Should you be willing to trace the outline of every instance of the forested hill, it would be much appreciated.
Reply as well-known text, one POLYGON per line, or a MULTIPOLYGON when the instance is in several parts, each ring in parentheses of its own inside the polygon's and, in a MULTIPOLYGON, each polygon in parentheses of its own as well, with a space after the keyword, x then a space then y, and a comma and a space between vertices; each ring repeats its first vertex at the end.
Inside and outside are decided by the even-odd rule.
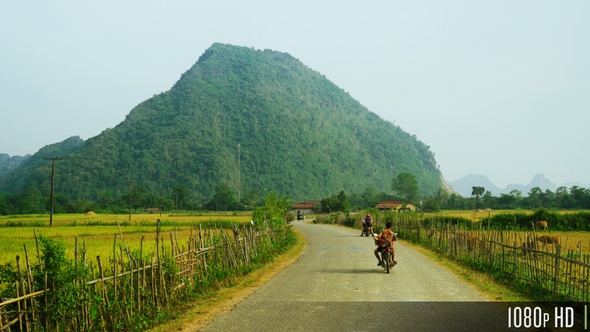
MULTIPOLYGON (((130 180, 135 188, 160 195, 166 195, 179 186, 186 186, 196 200, 205 201, 211 197, 217 185, 223 182, 242 194, 252 190, 272 190, 289 195, 295 200, 326 197, 340 191, 361 192, 368 188, 389 192, 392 179, 401 172, 410 172, 417 177, 421 191, 429 194, 441 187, 441 175, 429 147, 390 122, 384 121, 322 75, 308 68, 289 54, 268 50, 260 50, 214 43, 169 91, 154 96, 135 107, 120 124, 88 140, 77 150, 58 162, 55 190, 75 199, 87 199, 128 193, 130 180)), ((11 180, 5 189, 18 191, 31 184, 46 192, 50 168, 45 166, 42 171, 20 173, 20 181, 11 180)), ((29 163, 44 157, 38 153, 29 159, 29 163)))

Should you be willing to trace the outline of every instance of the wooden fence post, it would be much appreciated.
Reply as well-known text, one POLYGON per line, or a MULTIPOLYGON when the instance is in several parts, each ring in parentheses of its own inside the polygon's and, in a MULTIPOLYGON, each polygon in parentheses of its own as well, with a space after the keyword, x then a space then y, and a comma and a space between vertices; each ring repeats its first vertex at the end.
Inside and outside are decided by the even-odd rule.
POLYGON ((560 257, 561 245, 559 244, 555 244, 556 250, 555 256, 554 275, 554 294, 558 295, 559 286, 560 280, 559 282, 560 270, 560 265, 561 255, 560 257))
POLYGON ((39 246, 38 238, 35 228, 33 231, 35 239, 37 255, 38 257, 38 261, 39 267, 41 272, 43 272, 43 268, 42 264, 40 251, 39 246))
MULTIPOLYGON (((20 288, 21 295, 19 296, 17 292, 17 297, 23 296, 27 295, 26 294, 25 283, 21 268, 20 261, 20 256, 17 255, 16 257, 17 263, 18 279, 21 289, 20 288)), ((28 331, 31 327, 29 321, 28 316, 26 313, 28 310, 27 302, 26 299, 22 301, 23 303, 23 307, 24 307, 21 311, 20 302, 19 300, 18 305, 19 317, 23 317, 24 316, 25 325, 28 331)), ((21 331, 22 329, 22 324, 21 326, 21 331)))

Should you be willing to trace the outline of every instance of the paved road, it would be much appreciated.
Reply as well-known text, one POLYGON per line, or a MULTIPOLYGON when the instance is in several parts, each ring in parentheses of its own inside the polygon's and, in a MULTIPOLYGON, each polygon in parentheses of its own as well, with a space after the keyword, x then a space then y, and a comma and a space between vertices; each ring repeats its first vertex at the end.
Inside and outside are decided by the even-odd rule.
POLYGON ((341 331, 372 331, 384 328, 396 331, 474 331, 500 331, 504 325, 504 313, 471 287, 427 258, 400 242, 396 242, 398 263, 388 275, 378 264, 373 254, 374 245, 372 238, 360 237, 360 231, 329 225, 317 225, 295 221, 293 225, 305 234, 308 244, 297 262, 283 271, 231 311, 215 319, 204 331, 329 331, 337 329, 341 331))

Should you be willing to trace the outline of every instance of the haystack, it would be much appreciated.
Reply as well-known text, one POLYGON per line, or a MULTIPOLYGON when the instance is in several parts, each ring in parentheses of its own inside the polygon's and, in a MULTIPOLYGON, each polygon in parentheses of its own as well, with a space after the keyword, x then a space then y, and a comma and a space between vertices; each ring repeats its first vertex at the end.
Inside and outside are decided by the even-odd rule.
POLYGON ((96 213, 92 211, 89 211, 84 215, 89 216, 96 216, 96 213))

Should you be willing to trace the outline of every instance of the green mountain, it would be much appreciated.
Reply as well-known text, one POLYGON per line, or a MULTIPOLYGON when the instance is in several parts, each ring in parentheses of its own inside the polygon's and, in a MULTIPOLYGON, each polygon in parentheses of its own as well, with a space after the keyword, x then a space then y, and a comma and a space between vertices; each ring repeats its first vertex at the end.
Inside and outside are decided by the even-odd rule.
POLYGON ((11 156, 7 154, 1 153, 0 154, 0 177, 3 177, 7 175, 13 170, 19 166, 25 160, 30 157, 30 155, 22 156, 11 156))
POLYGON ((46 160, 45 157, 50 158, 59 157, 67 157, 74 152, 79 150, 85 143, 78 135, 67 139, 61 142, 45 146, 32 156, 28 155, 18 166, 7 171, 5 177, 6 179, 4 184, 0 182, 0 191, 17 192, 23 191, 26 187, 31 186, 37 187, 44 192, 50 188, 51 164, 51 160, 46 160))
MULTIPOLYGON (((389 192, 392 179, 401 172, 410 172, 417 177, 421 191, 428 194, 442 187, 442 178, 433 154, 426 145, 401 129, 371 112, 321 74, 310 69, 289 54, 268 50, 261 50, 214 43, 169 91, 154 96, 136 106, 120 124, 70 149, 57 164, 55 190, 74 199, 95 199, 105 193, 123 195, 129 191, 129 182, 155 194, 168 194, 178 185, 186 186, 196 200, 205 201, 211 197, 217 185, 222 182, 243 194, 250 190, 273 190, 290 195, 295 200, 326 197, 342 191, 361 192, 368 188, 389 192)), ((42 159, 48 152, 39 151, 13 172, 4 187, 5 191, 16 192, 32 184, 43 192, 47 190, 49 161, 42 159), (44 171, 33 170, 32 164, 40 167, 42 161, 44 171)))

